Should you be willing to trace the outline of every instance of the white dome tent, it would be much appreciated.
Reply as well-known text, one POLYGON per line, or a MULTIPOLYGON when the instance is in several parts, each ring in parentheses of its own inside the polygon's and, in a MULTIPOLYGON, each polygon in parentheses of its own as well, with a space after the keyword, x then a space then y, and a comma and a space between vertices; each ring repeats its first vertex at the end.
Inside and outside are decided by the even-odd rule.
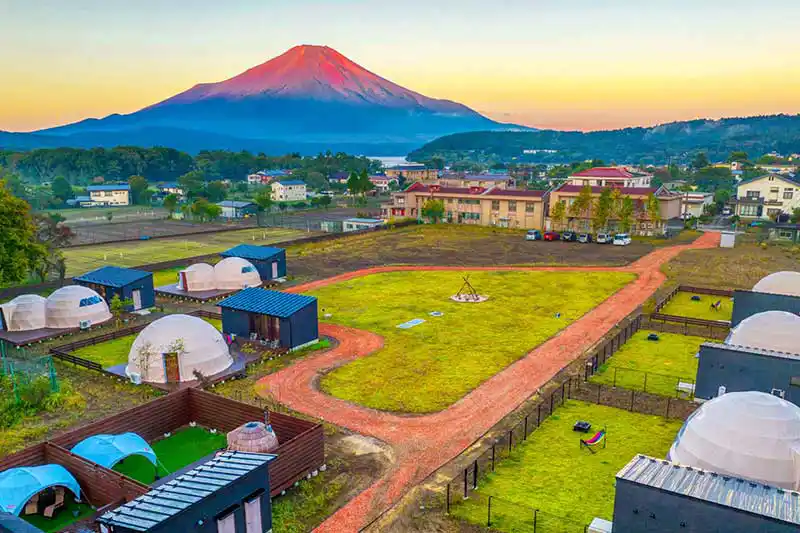
POLYGON ((756 481, 786 489, 800 490, 800 407, 773 395, 753 391, 724 394, 704 404, 688 418, 672 445, 668 459, 674 462, 715 472, 756 481))
POLYGON ((46 328, 46 298, 33 294, 26 294, 18 296, 9 302, 1 305, 3 320, 3 328, 8 331, 27 331, 46 328))
POLYGON ((164 383, 176 381, 192 381, 197 379, 194 373, 195 369, 205 376, 211 376, 226 370, 233 362, 229 349, 222 335, 215 327, 198 317, 178 314, 164 317, 153 322, 141 331, 131 346, 126 373, 132 379, 155 383, 164 383), (170 361, 168 357, 174 357, 174 362, 170 361))
POLYGON ((753 288, 753 292, 767 293, 784 295, 800 297, 800 272, 786 271, 781 271, 769 275, 761 279, 753 288))
POLYGON ((205 291, 216 290, 216 285, 214 271, 214 267, 206 263, 197 263, 190 266, 179 273, 178 288, 188 292, 205 291))
POLYGON ((216 288, 219 290, 237 290, 252 287, 257 287, 261 285, 261 278, 259 273, 254 265, 245 259, 237 257, 228 257, 219 262, 214 268, 214 275, 216 282, 216 288))
POLYGON ((784 311, 769 311, 755 314, 745 319, 732 329, 725 342, 726 344, 768 350, 791 353, 800 353, 800 316, 784 311))
POLYGON ((107 303, 99 294, 90 288, 78 285, 70 285, 61 288, 52 293, 47 299, 46 306, 46 327, 51 328, 77 328, 84 324, 94 325, 102 323, 112 318, 107 303))

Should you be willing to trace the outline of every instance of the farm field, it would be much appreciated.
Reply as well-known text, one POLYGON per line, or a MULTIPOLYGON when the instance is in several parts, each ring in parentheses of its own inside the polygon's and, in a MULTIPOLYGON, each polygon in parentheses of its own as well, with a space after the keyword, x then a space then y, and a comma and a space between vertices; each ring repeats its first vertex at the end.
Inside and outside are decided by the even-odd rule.
POLYGON ((663 332, 658 333, 659 341, 651 341, 646 338, 652 331, 641 330, 635 333, 589 380, 590 382, 616 386, 634 390, 645 390, 650 393, 676 397, 678 381, 694 383, 697 374, 698 362, 695 356, 705 339, 701 337, 663 332))
POLYGON ((331 314, 328 321, 377 333, 385 338, 385 347, 376 353, 345 365, 326 375, 320 383, 324 391, 340 398, 381 410, 416 413, 434 412, 448 407, 485 380, 512 363, 599 304, 634 278, 633 274, 614 272, 506 272, 397 272, 371 275, 328 286, 309 293, 319 298, 320 314, 331 314), (463 284, 462 276, 467 274, 478 292, 489 296, 489 300, 479 304, 457 303, 449 299, 463 284), (406 329, 398 329, 398 325, 414 319, 422 319, 425 323, 406 329), (443 316, 430 316, 435 311, 442 312, 443 316))
POLYGON ((259 228, 209 234, 198 234, 172 238, 146 241, 137 241, 64 249, 64 256, 67 262, 67 276, 75 276, 106 265, 129 267, 180 259, 199 255, 217 253, 241 243, 268 244, 275 243, 307 235, 299 230, 279 228, 259 228))
POLYGON ((487 520, 487 496, 492 496, 492 530, 506 532, 533 532, 533 509, 539 509, 536 533, 558 533, 579 531, 595 517, 611 520, 613 514, 615 474, 638 453, 664 458, 681 426, 681 422, 607 407, 569 400, 529 436, 527 441, 514 450, 509 458, 497 464, 495 471, 479 479, 477 494, 452 507, 452 515, 476 524, 485 525, 487 520), (604 427, 607 432, 606 448, 598 445, 594 453, 579 446, 579 438, 588 439, 604 427), (578 420, 588 421, 593 425, 588 435, 573 432, 573 424, 578 420))
POLYGON ((733 303, 730 297, 701 294, 696 295, 692 293, 684 292, 679 292, 659 311, 664 314, 708 320, 730 321, 732 317, 733 303), (710 306, 718 301, 722 302, 719 310, 713 310, 710 306), (691 300, 693 296, 697 296, 701 299, 697 301, 691 300))

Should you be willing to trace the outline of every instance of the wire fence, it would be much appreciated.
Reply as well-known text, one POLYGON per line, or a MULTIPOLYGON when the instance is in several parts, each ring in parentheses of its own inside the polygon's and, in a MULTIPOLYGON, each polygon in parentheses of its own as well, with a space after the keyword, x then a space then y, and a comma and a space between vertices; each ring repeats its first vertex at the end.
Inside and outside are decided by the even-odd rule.
POLYGON ((30 401, 33 396, 42 396, 59 391, 59 385, 57 375, 52 358, 48 355, 35 354, 26 350, 13 347, 0 339, 0 400, 4 403, 15 405, 30 401))
POLYGON ((625 367, 616 366, 608 368, 604 365, 598 368, 596 372, 592 372, 591 366, 587 365, 588 381, 609 386, 615 389, 621 388, 683 399, 693 399, 695 386, 695 376, 684 376, 665 374, 625 367))

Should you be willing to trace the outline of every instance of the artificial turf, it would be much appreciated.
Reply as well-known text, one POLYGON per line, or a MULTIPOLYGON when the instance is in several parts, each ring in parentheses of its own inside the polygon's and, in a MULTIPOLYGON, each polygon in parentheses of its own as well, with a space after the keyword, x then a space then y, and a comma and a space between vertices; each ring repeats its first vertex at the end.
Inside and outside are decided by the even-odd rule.
POLYGON ((678 381, 693 383, 696 377, 698 365, 697 355, 700 345, 707 340, 701 337, 670 333, 658 332, 659 341, 647 340, 648 335, 655 332, 643 330, 637 332, 613 355, 598 369, 598 373, 590 378, 590 382, 616 386, 628 389, 639 390, 666 396, 676 396, 678 381))
POLYGON ((76 503, 72 494, 68 490, 65 499, 65 506, 52 518, 47 518, 40 514, 21 516, 24 520, 46 533, 57 532, 78 521, 87 518, 95 512, 87 503, 76 503))
MULTIPOLYGON (((681 426, 680 422, 604 406, 569 400, 550 417, 504 460, 498 463, 495 471, 479 479, 477 493, 481 496, 463 501, 452 508, 453 514, 476 524, 485 525, 487 520, 486 496, 490 495, 501 500, 492 502, 492 528, 497 531, 534 532, 532 509, 540 509, 544 517, 562 517, 577 524, 589 524, 595 516, 611 520, 613 513, 616 473, 638 453, 664 458, 681 426), (607 432, 606 448, 598 447, 594 454, 579 445, 580 438, 588 439, 603 427, 607 432), (573 424, 579 420, 588 421, 593 425, 588 435, 573 432, 573 424)), ((565 528, 556 518, 550 518, 549 523, 559 525, 549 528, 545 519, 538 523, 537 533, 579 531, 583 529, 565 528)))
POLYGON ((706 294, 698 295, 686 292, 679 292, 659 311, 663 314, 685 317, 709 320, 730 321, 732 316, 733 301, 730 297, 707 295, 706 294), (719 310, 714 311, 710 306, 718 301, 721 301, 721 306, 719 310), (697 301, 692 300, 692 296, 697 296, 701 299, 697 301))
POLYGON ((322 390, 337 397, 381 410, 420 413, 440 411, 589 311, 634 278, 632 274, 616 272, 425 272, 419 271, 375 274, 328 286, 309 293, 319 298, 319 308, 324 320, 377 333, 385 338, 385 346, 376 353, 336 369, 321 380, 322 390), (450 298, 462 287, 464 275, 470 275, 470 281, 478 292, 490 296, 484 303, 455 303, 450 298), (397 325, 416 318, 425 319, 425 323, 408 329, 398 329, 397 325), (429 316, 434 311, 442 312, 444 316, 429 316))
MULTIPOLYGON (((163 477, 207 456, 217 450, 226 446, 226 435, 222 433, 214 434, 202 427, 197 426, 184 428, 175 432, 169 437, 151 443, 152 448, 158 459, 159 465, 159 476, 163 477)), ((115 466, 115 470, 148 485, 154 481, 155 469, 152 464, 146 458, 139 456, 131 456, 115 466)))

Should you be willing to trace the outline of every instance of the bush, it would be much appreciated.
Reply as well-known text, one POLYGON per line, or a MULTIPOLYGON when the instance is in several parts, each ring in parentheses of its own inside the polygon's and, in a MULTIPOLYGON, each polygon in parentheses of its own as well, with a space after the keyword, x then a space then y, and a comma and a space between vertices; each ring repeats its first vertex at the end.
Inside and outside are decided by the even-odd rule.
POLYGON ((292 204, 292 207, 296 209, 303 209, 307 207, 307 203, 302 201, 298 202, 296 202, 292 204))

